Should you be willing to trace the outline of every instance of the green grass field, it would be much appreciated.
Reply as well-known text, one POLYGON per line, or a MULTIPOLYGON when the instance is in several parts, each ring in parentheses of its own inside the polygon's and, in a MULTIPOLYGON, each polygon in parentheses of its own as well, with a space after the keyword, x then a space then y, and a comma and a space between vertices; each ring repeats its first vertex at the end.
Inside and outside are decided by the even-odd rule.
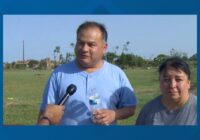
MULTIPOLYGON (((36 71, 28 70, 4 70, 3 96, 3 125, 35 125, 37 119, 43 92, 46 82, 51 72, 52 71, 44 71, 40 70, 36 71)), ((124 120, 119 121, 119 125, 134 125, 139 112, 143 105, 156 96, 160 94, 159 89, 158 74, 156 69, 146 70, 148 69, 135 68, 137 69, 130 69, 124 70, 131 83, 134 88, 138 100, 138 104, 136 112, 134 116, 124 120)), ((197 80, 196 69, 192 68, 192 89, 196 94, 196 82, 197 80)))

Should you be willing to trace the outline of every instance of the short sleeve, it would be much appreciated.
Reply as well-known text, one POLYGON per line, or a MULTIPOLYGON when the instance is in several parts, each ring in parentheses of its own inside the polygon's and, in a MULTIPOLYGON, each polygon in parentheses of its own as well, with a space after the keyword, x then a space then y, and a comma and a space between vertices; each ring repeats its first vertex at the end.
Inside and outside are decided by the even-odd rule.
POLYGON ((57 94, 55 93, 58 93, 58 87, 57 82, 56 75, 57 74, 53 73, 52 74, 48 80, 48 81, 45 87, 43 95, 43 99, 42 101, 41 108, 39 109, 43 110, 45 109, 47 104, 56 104, 57 101, 56 100, 57 94))
POLYGON ((123 71, 121 69, 120 76, 120 86, 119 97, 120 95, 119 100, 120 98, 119 103, 118 109, 119 108, 120 108, 128 106, 136 106, 137 104, 137 100, 133 89, 127 77, 123 71))

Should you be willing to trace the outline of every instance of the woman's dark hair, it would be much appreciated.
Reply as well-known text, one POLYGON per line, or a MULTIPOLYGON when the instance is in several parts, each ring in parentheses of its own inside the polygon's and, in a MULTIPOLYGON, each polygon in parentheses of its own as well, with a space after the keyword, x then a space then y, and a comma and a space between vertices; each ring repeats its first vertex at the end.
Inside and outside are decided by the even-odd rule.
POLYGON ((102 37, 106 43, 107 41, 108 35, 106 29, 104 25, 100 23, 92 21, 87 21, 83 23, 78 27, 77 32, 77 39, 79 34, 80 33, 85 29, 89 27, 95 27, 99 28, 102 34, 102 37))
POLYGON ((167 70, 168 67, 171 67, 176 69, 177 70, 182 70, 188 77, 189 80, 190 78, 190 69, 188 64, 182 59, 178 57, 170 57, 172 58, 167 58, 159 67, 159 74, 160 76, 162 72, 167 70))

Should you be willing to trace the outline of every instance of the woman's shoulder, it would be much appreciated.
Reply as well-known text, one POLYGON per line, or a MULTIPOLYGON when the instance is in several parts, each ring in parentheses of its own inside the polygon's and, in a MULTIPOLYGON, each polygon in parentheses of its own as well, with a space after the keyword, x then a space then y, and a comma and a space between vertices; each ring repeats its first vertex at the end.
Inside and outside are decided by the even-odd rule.
POLYGON ((162 95, 160 95, 156 97, 151 100, 145 104, 142 110, 146 112, 154 112, 158 110, 162 107, 161 103, 161 99, 162 95))
POLYGON ((192 106, 197 106, 197 96, 191 93, 190 92, 190 96, 189 100, 190 104, 194 105, 192 106))

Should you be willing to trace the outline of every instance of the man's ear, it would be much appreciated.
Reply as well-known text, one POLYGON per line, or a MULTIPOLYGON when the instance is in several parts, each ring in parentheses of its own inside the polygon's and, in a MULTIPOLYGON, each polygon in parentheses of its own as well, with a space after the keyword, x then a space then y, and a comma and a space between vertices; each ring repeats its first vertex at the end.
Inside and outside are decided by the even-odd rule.
POLYGON ((104 55, 106 53, 108 46, 107 42, 106 44, 105 42, 104 49, 104 55))

